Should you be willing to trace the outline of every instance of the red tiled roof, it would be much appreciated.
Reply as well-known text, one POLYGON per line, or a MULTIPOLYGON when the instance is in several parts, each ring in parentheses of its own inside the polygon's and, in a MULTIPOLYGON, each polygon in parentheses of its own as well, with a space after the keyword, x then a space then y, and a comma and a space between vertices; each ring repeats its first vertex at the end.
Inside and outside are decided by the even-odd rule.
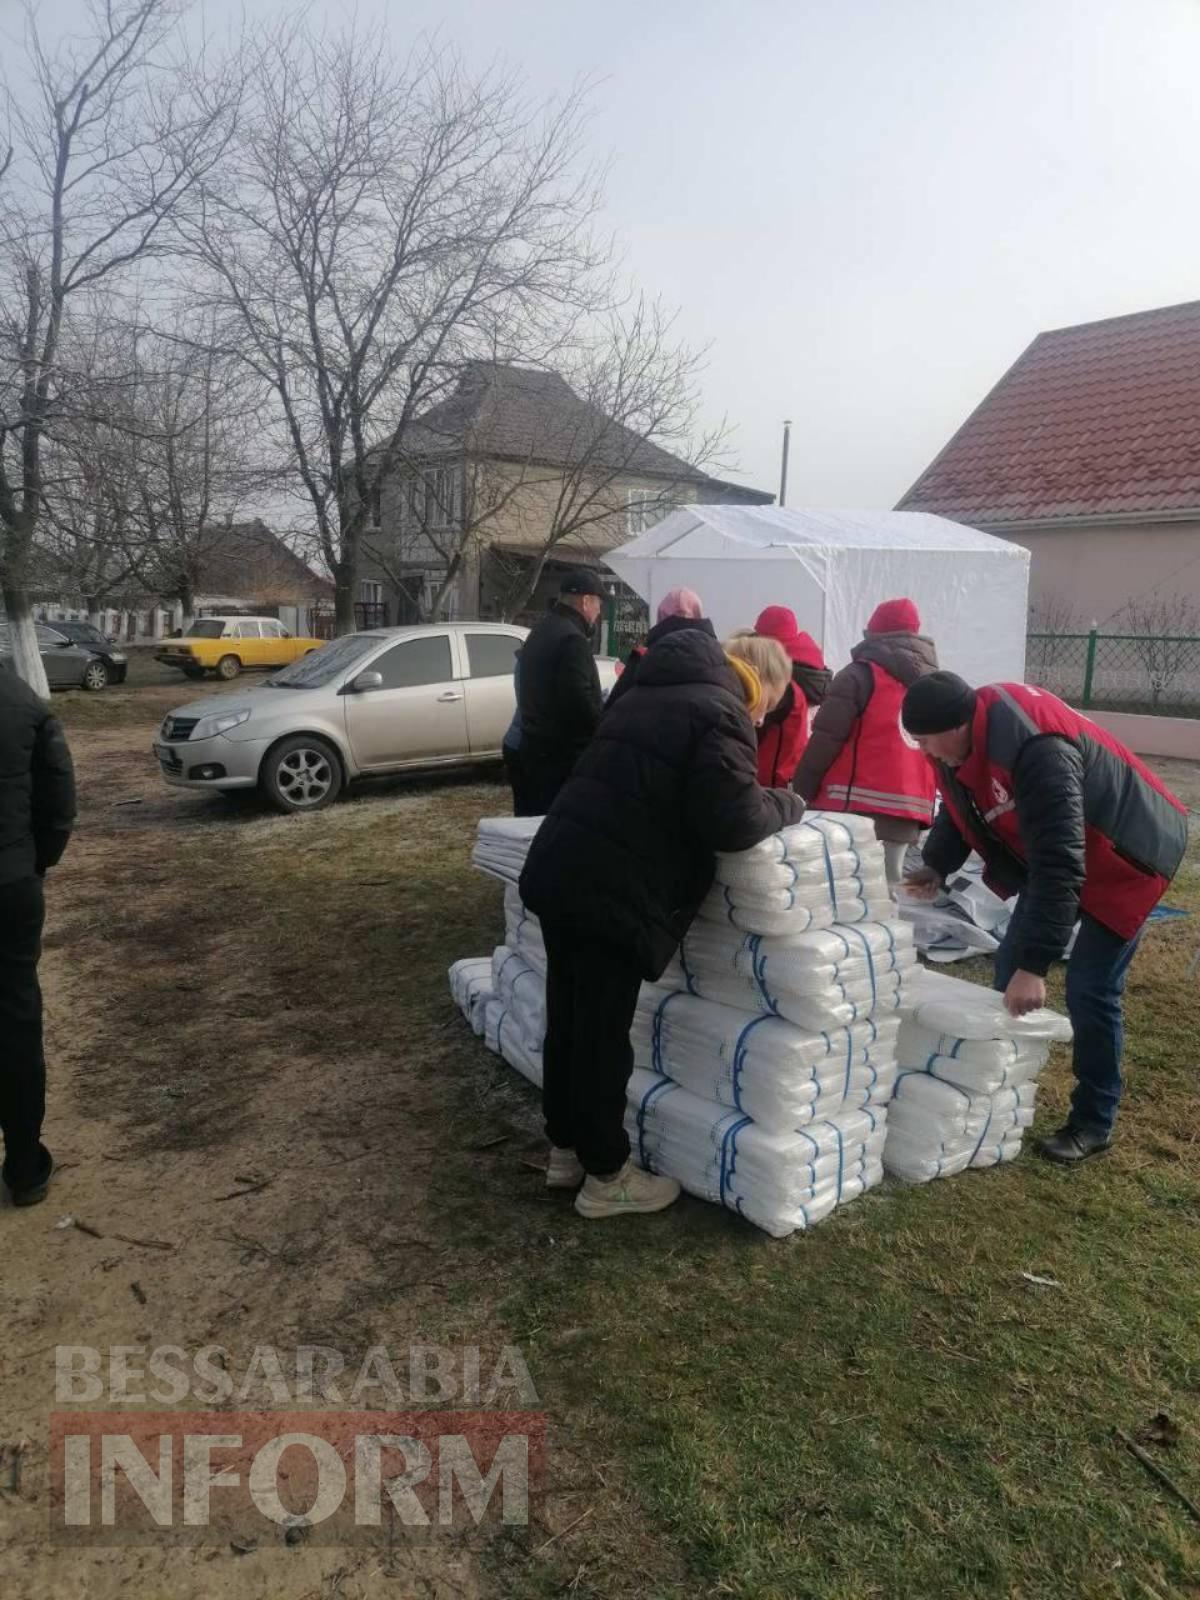
POLYGON ((1200 301, 1041 333, 994 387, 896 507, 933 512, 976 526, 1200 509, 1200 305, 1200 301))

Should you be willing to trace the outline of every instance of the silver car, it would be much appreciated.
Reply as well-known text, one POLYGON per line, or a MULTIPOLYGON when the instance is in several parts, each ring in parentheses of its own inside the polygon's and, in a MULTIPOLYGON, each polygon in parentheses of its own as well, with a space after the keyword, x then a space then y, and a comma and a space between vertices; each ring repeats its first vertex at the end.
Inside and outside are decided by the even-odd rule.
MULTIPOLYGON (((264 686, 192 701, 167 715, 153 749, 166 783, 195 790, 237 791, 257 787, 279 811, 312 811, 330 804, 347 784, 360 778, 414 769, 497 761, 514 709, 513 662, 528 630, 505 624, 459 623, 363 632, 341 637, 276 674, 264 686)), ((598 664, 605 692, 616 679, 617 663, 602 659, 598 664)))

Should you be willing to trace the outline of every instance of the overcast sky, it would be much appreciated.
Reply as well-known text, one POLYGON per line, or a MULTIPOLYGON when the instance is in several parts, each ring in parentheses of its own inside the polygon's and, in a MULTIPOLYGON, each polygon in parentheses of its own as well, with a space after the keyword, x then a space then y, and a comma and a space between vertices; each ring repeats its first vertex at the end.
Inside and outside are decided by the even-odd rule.
MULTIPOLYGON (((690 340, 713 345, 704 390, 708 411, 736 424, 735 454, 748 482, 776 489, 781 418, 794 419, 789 503, 873 508, 892 504, 1038 330, 1199 297, 1200 286, 1200 0, 403 0, 357 0, 361 20, 384 19, 401 45, 420 29, 437 28, 480 67, 500 56, 523 67, 537 92, 555 93, 580 75, 596 75, 594 149, 613 158, 607 210, 641 283, 682 307, 680 326, 690 340)), ((43 27, 78 13, 78 0, 45 0, 43 27)), ((230 0, 205 0, 208 21, 219 26, 242 9, 230 0)), ((345 17, 345 0, 314 0, 316 16, 345 17)), ((262 0, 245 0, 251 19, 276 9, 262 0)), ((10 20, 16 0, 0 0, 10 20)))

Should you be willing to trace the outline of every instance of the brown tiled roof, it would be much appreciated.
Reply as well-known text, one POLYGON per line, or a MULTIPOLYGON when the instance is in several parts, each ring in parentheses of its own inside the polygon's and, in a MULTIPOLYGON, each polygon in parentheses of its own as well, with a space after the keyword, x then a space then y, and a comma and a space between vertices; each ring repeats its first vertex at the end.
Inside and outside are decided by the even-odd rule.
POLYGON ((1200 305, 1200 301, 1041 333, 994 387, 896 507, 933 512, 976 526, 1200 510, 1200 305))
POLYGON ((475 361, 467 363, 454 394, 422 415, 409 427, 402 446, 409 457, 466 452, 479 456, 566 467, 585 460, 594 461, 598 468, 681 481, 707 482, 705 473, 640 437, 579 397, 559 374, 510 364, 475 361))

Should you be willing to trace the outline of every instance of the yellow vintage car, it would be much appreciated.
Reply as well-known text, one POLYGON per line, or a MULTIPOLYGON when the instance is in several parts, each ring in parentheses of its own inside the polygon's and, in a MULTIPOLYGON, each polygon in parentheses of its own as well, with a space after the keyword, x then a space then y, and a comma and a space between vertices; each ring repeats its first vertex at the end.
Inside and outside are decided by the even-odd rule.
POLYGON ((211 672, 226 682, 236 678, 243 669, 258 668, 276 669, 290 664, 299 658, 321 648, 323 640, 293 636, 275 617, 211 616, 197 619, 182 636, 165 639, 155 655, 155 660, 179 669, 189 678, 199 679, 211 672))

